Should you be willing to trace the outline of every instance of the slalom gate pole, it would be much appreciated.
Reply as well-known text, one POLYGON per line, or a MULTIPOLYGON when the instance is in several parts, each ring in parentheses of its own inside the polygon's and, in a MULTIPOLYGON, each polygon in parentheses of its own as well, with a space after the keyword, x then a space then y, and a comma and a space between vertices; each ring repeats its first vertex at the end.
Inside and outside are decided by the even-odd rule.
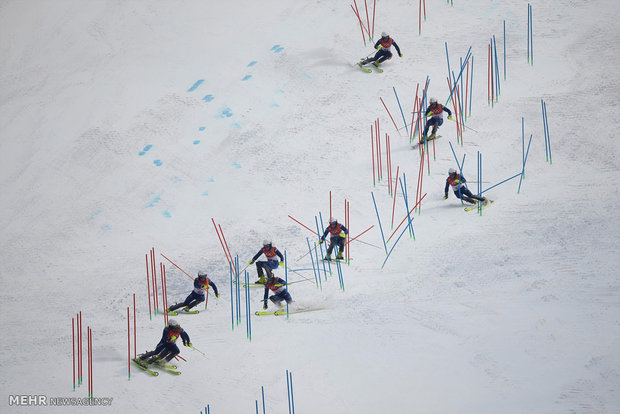
POLYGON ((492 106, 494 106, 496 93, 495 90, 496 90, 495 81, 494 65, 493 58, 493 54, 492 39, 491 39, 489 44, 490 62, 490 66, 491 88, 491 100, 492 106))
POLYGON ((151 303, 151 293, 149 275, 148 256, 146 253, 145 257, 146 261, 147 285, 147 292, 149 307, 149 319, 152 320, 151 303))
POLYGON ((92 341, 92 330, 89 326, 88 329, 88 342, 89 348, 88 346, 89 352, 89 370, 90 376, 89 374, 90 384, 90 395, 91 399, 94 395, 93 380, 93 355, 92 350, 93 352, 92 341))
MULTIPOLYGON (((353 240, 354 241, 361 236, 367 232, 375 226, 373 225, 355 237, 354 238, 350 238, 349 241, 346 242, 346 245, 350 244, 353 240)), ((381 247, 375 246, 376 247, 380 248, 381 247)), ((361 242, 360 240, 359 242, 361 242)), ((371 246, 373 246, 372 244, 371 246)))
MULTIPOLYGON (((224 234, 222 229, 221 225, 218 225, 220 230, 221 236, 222 234, 222 239, 224 240, 224 244, 229 257, 230 257, 232 261, 232 255, 229 248, 224 234)), ((234 269, 235 271, 238 275, 238 270, 235 266, 234 269)), ((233 262, 233 267, 234 265, 234 260, 233 262)))
MULTIPOLYGON (((477 186, 477 193, 480 197, 481 193, 482 181, 482 155, 479 150, 477 153, 477 175, 478 179, 477 186)), ((482 207, 481 203, 477 203, 477 210, 479 215, 482 215, 482 207)))
POLYGON ((83 376, 82 374, 83 370, 83 343, 82 320, 82 313, 83 312, 79 311, 78 316, 78 326, 79 324, 78 331, 78 384, 81 385, 83 381, 83 376))
POLYGON ((367 0, 364 0, 365 4, 365 8, 367 21, 367 28, 369 33, 369 37, 371 36, 370 31, 370 21, 368 11, 367 0))
POLYGON ((76 363, 75 352, 75 318, 72 317, 72 350, 73 370, 72 369, 73 377, 73 391, 75 391, 76 383, 76 366, 75 361, 76 363))
POLYGON ((547 137, 547 127, 545 119, 545 105, 543 100, 541 99, 542 118, 544 135, 545 145, 545 150, 546 160, 548 163, 549 159, 547 137))
POLYGON ((364 44, 365 47, 366 45, 366 39, 365 37, 362 23, 357 12, 353 6, 354 5, 350 5, 354 13, 358 19, 358 23, 359 22, 362 35, 364 44))
POLYGON ((376 186, 375 173, 375 161, 374 148, 375 144, 374 143, 373 131, 373 127, 371 124, 371 150, 372 162, 373 182, 373 186, 376 186))
POLYGON ((495 63, 496 85, 497 86, 496 91, 496 101, 500 100, 499 99, 499 95, 501 94, 501 90, 500 75, 498 59, 497 55, 497 51, 496 38, 494 34, 493 36, 493 44, 495 63))
POLYGON ((230 287, 230 291, 231 311, 231 315, 232 329, 234 332, 234 304, 233 285, 234 287, 232 272, 232 266, 229 262, 229 267, 230 287))
POLYGON ((291 414, 292 413, 291 408, 290 388, 289 379, 288 370, 286 370, 287 389, 288 405, 289 410, 289 414, 291 414))
POLYGON ((467 64, 466 75, 465 88, 464 105, 464 109, 465 121, 467 118, 467 105, 468 101, 469 77, 469 62, 467 64))
POLYGON ((488 67, 487 86, 487 91, 488 105, 491 105, 491 85, 490 81, 491 61, 491 54, 490 45, 489 43, 488 52, 488 67))
POLYGON ((399 107, 404 124, 407 134, 408 136, 409 134, 409 133, 406 121, 404 115, 404 111, 403 113, 402 107, 399 100, 395 87, 393 85, 393 90, 399 107))
POLYGON ((503 23, 503 51, 504 51, 503 55, 504 65, 503 69, 504 73, 504 80, 506 80, 506 22, 504 18, 503 23))
POLYGON ((239 275, 235 270, 233 267, 233 271, 235 271, 235 276, 237 283, 236 287, 236 291, 237 299, 236 297, 237 303, 237 327, 241 322, 241 292, 240 279, 239 275))
MULTIPOLYGON (((284 253, 285 273, 285 290, 288 294, 288 274, 287 257, 287 253, 285 249, 284 253)), ((289 318, 289 303, 287 302, 286 301, 287 319, 289 318)))
POLYGON ((522 175, 522 172, 519 172, 513 176, 498 183, 484 190, 482 193, 484 193, 504 183, 522 175))
POLYGON ((393 228, 394 220, 395 206, 397 194, 398 181, 399 177, 399 166, 397 166, 397 172, 396 176, 394 192, 393 203, 392 215, 391 224, 391 228, 393 228))
POLYGON ((522 162, 524 165, 525 161, 525 148, 524 129, 524 119, 522 116, 522 162))
MULTIPOLYGON (((404 222, 406 220, 411 217, 410 216, 410 215, 417 206, 426 196, 427 194, 426 192, 421 198, 408 212, 408 213, 403 219, 388 239, 389 240, 391 240, 392 237, 404 222)), ((411 218, 409 224, 410 224, 412 220, 411 218)))
POLYGON ((289 219, 290 218, 297 223, 314 234, 318 237, 318 234, 308 227, 299 221, 292 217, 293 216, 288 215, 289 219))
MULTIPOLYGON (((238 287, 239 291, 239 310, 240 316, 241 314, 241 296, 240 298, 241 293, 240 292, 241 288, 241 284, 240 282, 238 287)), ((238 270, 240 266, 239 263, 239 257, 238 254, 235 258, 236 267, 238 270)), ((240 276, 241 278, 241 273, 238 273, 237 275, 237 279, 239 282, 241 281, 240 276)), ((241 322, 241 315, 240 317, 239 322, 241 322)))
POLYGON ((225 247, 224 243, 221 236, 217 226, 213 218, 212 217, 212 222, 224 253, 227 260, 230 266, 231 265, 232 267, 232 257, 229 257, 228 252, 225 247))
POLYGON ((371 41, 374 41, 374 28, 375 16, 376 4, 376 0, 374 0, 373 3, 373 16, 372 20, 371 41))
POLYGON ((412 223, 412 219, 409 212, 409 208, 406 189, 406 182, 405 173, 403 173, 403 180, 401 180, 401 190, 405 204, 406 209, 407 213, 408 227, 410 230, 410 236, 414 236, 413 237, 415 241, 415 235, 413 231, 412 223))
POLYGON ((157 285, 155 253, 154 248, 152 248, 151 253, 151 261, 153 282, 154 294, 155 312, 155 316, 159 312, 158 301, 158 289, 157 285))
POLYGON ((383 171, 382 166, 381 149, 380 130, 379 118, 378 117, 375 124, 376 126, 376 135, 375 133, 377 148, 376 155, 377 153, 378 176, 378 181, 382 180, 382 175, 383 171))
POLYGON ((390 194, 391 196, 392 190, 392 167, 391 162, 390 141, 389 136, 386 132, 385 140, 386 154, 386 162, 388 181, 388 194, 390 194))
POLYGON ((159 254, 164 258, 170 263, 184 274, 193 281, 195 279, 190 275, 184 270, 171 260, 162 253, 159 254))
MULTIPOLYGON (((445 44, 445 48, 447 64, 448 74, 448 78, 449 78, 451 73, 449 57, 447 41, 445 41, 444 44, 445 44)), ((451 96, 448 98, 448 102, 450 100, 451 96)))
POLYGON ((128 353, 128 361, 127 359, 128 367, 128 378, 130 381, 130 370, 131 364, 130 349, 131 351, 130 342, 130 322, 129 307, 127 307, 127 333, 128 343, 127 341, 128 349, 127 347, 128 353))
MULTIPOLYGON (((313 255, 312 257, 312 252, 309 240, 307 237, 307 243, 310 256, 312 265, 313 271, 315 278, 315 283, 318 288, 320 285, 321 280, 320 276, 321 275, 317 276, 317 271, 315 267, 314 260, 313 255)), ((317 265, 318 267, 318 262, 317 265)))
POLYGON ((546 139, 546 147, 548 147, 548 160, 551 165, 552 163, 552 157, 551 153, 550 136, 548 122, 547 112, 546 107, 546 102, 543 102, 543 106, 544 122, 545 128, 544 128, 546 139))
POLYGON ((380 99, 389 116, 392 121, 394 125, 396 130, 398 131, 398 127, 395 122, 390 112, 382 98, 380 96, 380 99))
POLYGON ((386 253, 387 253, 387 247, 383 231, 379 215, 377 207, 375 198, 373 193, 371 191, 371 194, 377 217, 381 233, 382 239, 386 253))
POLYGON ((134 358, 137 358, 137 343, 136 314, 136 309, 135 292, 133 295, 133 313, 134 319, 133 317, 134 325, 134 358))
MULTIPOLYGON (((350 216, 350 202, 346 200, 346 211, 345 215, 347 224, 347 229, 349 230, 349 234, 351 233, 350 216)), ((347 260, 350 264, 351 257, 350 252, 350 246, 349 244, 345 244, 346 251, 347 255, 347 260)))
POLYGON ((249 339, 251 342, 252 338, 252 333, 251 314, 252 316, 251 309, 251 294, 249 284, 249 272, 246 271, 245 273, 247 281, 246 284, 246 295, 248 303, 247 305, 248 307, 248 315, 247 320, 248 318, 249 334, 249 339))
POLYGON ((422 7, 422 0, 419 0, 419 35, 421 35, 421 25, 422 7))
POLYGON ((262 385, 261 387, 262 402, 263 408, 263 414, 266 414, 265 409, 265 403, 264 392, 264 388, 262 385))
POLYGON ((411 143, 413 139, 414 133, 416 129, 414 126, 415 116, 417 111, 418 99, 419 83, 418 81, 416 88, 416 93, 415 95, 413 109, 412 113, 411 126, 412 127, 409 138, 411 143))
MULTIPOLYGON (((321 234, 320 233, 319 223, 317 217, 317 216, 315 216, 315 224, 317 228, 317 233, 321 234)), ((325 257, 325 254, 323 250, 323 244, 319 244, 319 250, 321 254, 321 257, 325 257)), ((328 274, 327 273, 325 265, 325 262, 323 262, 322 265, 324 275, 328 274)), ((320 275, 321 266, 319 264, 317 260, 317 266, 319 274, 320 275)), ((319 211, 319 215, 321 214, 319 211)))
POLYGON ((473 86, 474 66, 474 56, 472 56, 471 61, 471 71, 470 88, 470 92, 469 97, 470 101, 469 108, 469 116, 471 116, 472 101, 473 91, 473 86))
POLYGON ((163 264, 164 263, 160 262, 160 279, 161 283, 162 297, 163 315, 164 324, 167 325, 167 313, 166 296, 165 292, 164 273, 164 269, 163 264))
POLYGON ((249 295, 248 291, 249 287, 248 285, 249 281, 248 272, 244 272, 244 281, 245 283, 244 288, 245 300, 246 322, 246 336, 249 340, 250 338, 250 329, 249 324, 250 318, 249 295))
POLYGON ((529 152, 530 147, 533 135, 531 133, 530 137, 523 165, 522 170, 521 178, 519 183, 518 192, 519 194, 522 180, 524 176, 525 170, 525 166, 529 152))

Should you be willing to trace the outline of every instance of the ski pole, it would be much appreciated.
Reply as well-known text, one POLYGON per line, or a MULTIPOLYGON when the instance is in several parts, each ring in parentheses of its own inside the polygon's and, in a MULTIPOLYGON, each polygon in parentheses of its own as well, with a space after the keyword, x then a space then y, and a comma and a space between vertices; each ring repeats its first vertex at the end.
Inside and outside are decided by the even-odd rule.
POLYGON ((206 356, 207 355, 203 352, 199 350, 192 345, 190 348, 193 350, 197 351, 198 352, 204 356, 205 358, 206 356))
MULTIPOLYGON (((462 124, 460 124, 466 128, 470 129, 471 130, 476 133, 480 132, 472 128, 467 126, 468 125, 462 124)), ((454 118, 453 120, 452 118, 451 120, 455 122, 454 118)))

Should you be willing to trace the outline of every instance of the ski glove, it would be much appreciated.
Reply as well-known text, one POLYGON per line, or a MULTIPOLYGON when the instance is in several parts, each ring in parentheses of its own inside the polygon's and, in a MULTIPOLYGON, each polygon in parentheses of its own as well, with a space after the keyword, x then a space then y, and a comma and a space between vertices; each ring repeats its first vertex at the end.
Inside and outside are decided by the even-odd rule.
POLYGON ((339 234, 340 237, 345 238, 346 238, 346 234, 343 232, 339 234))
POLYGON ((263 305, 263 309, 266 310, 268 307, 267 303, 265 302, 263 305))
POLYGON ((445 201, 448 197, 448 196, 446 193, 443 198, 445 201))
POLYGON ((375 49, 377 50, 381 50, 382 49, 382 45, 380 45, 375 49))
POLYGON ((318 241, 320 242, 318 243, 319 245, 323 243, 323 240, 322 239, 318 241))
POLYGON ((182 344, 187 347, 191 347, 190 348, 194 346, 189 342, 182 344))
POLYGON ((254 263, 253 259, 252 261, 251 259, 249 262, 250 265, 254 263))
POLYGON ((284 267, 284 262, 279 262, 279 266, 284 267))
POLYGON ((402 58, 403 56, 403 54, 401 53, 399 53, 399 57, 402 58))
POLYGON ((451 115, 449 116, 448 117, 449 120, 453 120, 452 116, 451 115))

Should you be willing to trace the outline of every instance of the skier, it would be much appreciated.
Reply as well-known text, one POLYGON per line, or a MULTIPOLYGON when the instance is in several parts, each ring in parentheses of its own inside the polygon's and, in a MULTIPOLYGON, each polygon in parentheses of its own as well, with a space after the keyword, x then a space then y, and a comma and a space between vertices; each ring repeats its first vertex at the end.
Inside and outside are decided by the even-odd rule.
POLYGON ((444 111, 448 113, 448 119, 452 121, 452 115, 450 110, 446 107, 441 104, 439 104, 435 98, 430 98, 430 104, 427 109, 426 117, 433 116, 427 122, 424 131, 424 138, 426 139, 428 131, 431 126, 433 127, 431 135, 427 138, 430 140, 434 139, 438 128, 440 126, 443 124, 443 117, 442 115, 444 111))
POLYGON ((268 277, 273 276, 272 270, 277 269, 278 266, 284 266, 284 258, 281 252, 274 246, 272 244, 271 240, 263 240, 263 246, 249 262, 250 265, 256 262, 256 266, 259 279, 255 283, 264 285, 265 281, 263 270, 266 272, 268 277), (267 257, 267 261, 255 261, 263 254, 267 257))
POLYGON ((175 343, 180 335, 184 346, 191 347, 193 346, 188 335, 174 319, 170 319, 167 326, 163 330, 162 338, 154 350, 141 355, 137 359, 138 362, 149 364, 160 362, 168 362, 181 352, 175 343))
POLYGON ((381 39, 375 43, 374 47, 377 51, 374 57, 370 57, 363 60, 357 64, 361 67, 371 62, 377 67, 386 60, 391 59, 393 55, 391 51, 391 46, 394 46, 398 53, 399 57, 403 57, 399 47, 396 43, 386 32, 381 32, 381 39))
POLYGON ((183 310, 187 312, 189 310, 205 300, 205 290, 208 290, 209 286, 213 289, 216 297, 219 298, 219 294, 216 285, 207 276, 207 272, 203 270, 198 272, 198 277, 194 279, 194 289, 187 297, 184 302, 181 302, 169 307, 167 312, 171 312, 184 306, 183 310))
POLYGON ((335 217, 331 217, 329 222, 329 226, 325 230, 323 236, 320 238, 319 243, 320 244, 324 241, 328 233, 330 234, 330 242, 329 246, 327 250, 327 255, 326 260, 331 260, 331 254, 334 248, 338 245, 338 249, 336 259, 341 260, 343 259, 343 255, 345 243, 345 240, 348 234, 348 229, 343 225, 339 223, 335 217))
POLYGON ((267 300, 271 300, 274 304, 280 308, 282 308, 281 302, 284 300, 288 304, 293 303, 291 296, 288 291, 286 287, 286 282, 282 279, 271 274, 267 278, 265 285, 264 291, 263 308, 265 311, 268 307, 267 300), (268 297, 270 290, 274 292, 274 295, 268 297))
POLYGON ((450 168, 448 172, 448 178, 446 179, 444 200, 448 198, 448 190, 451 185, 453 190, 456 197, 463 200, 468 202, 474 204, 478 201, 482 201, 484 205, 488 202, 486 198, 482 197, 472 194, 470 190, 465 186, 466 180, 462 174, 458 174, 454 168, 450 168))

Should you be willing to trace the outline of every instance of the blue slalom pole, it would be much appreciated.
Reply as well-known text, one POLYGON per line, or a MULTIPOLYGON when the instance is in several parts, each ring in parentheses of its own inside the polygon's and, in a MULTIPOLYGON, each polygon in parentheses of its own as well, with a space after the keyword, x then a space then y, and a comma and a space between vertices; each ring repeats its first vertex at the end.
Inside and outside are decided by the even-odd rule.
POLYGON ((531 7, 529 3, 528 4, 528 15, 527 20, 528 18, 527 25, 527 58, 529 64, 530 62, 530 7, 531 7))
POLYGON ((265 387, 261 386, 262 400, 263 410, 263 414, 265 414, 265 403, 264 392, 264 388, 265 387))
POLYGON ((484 190, 482 193, 484 193, 500 185, 517 177, 521 176, 522 173, 521 172, 517 174, 516 174, 513 176, 498 183, 484 190))
MULTIPOLYGON (((319 234, 320 236, 321 232, 319 226, 317 217, 315 215, 315 223, 317 230, 317 234, 319 234)), ((323 251, 323 246, 321 243, 319 246, 321 257, 325 257, 325 255, 323 251)), ((323 272, 326 276, 327 274, 327 272, 325 266, 325 262, 324 260, 322 264, 323 272)), ((319 273, 320 271, 320 266, 319 268, 319 273)))
POLYGON ((313 267, 313 271, 315 278, 315 282, 317 286, 319 288, 320 276, 317 278, 317 272, 314 264, 314 260, 312 254, 312 250, 309 241, 308 237, 307 239, 307 242, 312 265, 313 267))
POLYGON ((403 196, 405 203, 407 213, 408 221, 408 226, 410 229, 410 233, 414 238, 415 240, 415 235, 413 231, 412 222, 412 220, 409 211, 407 195, 406 184, 406 180, 405 173, 403 173, 403 177, 402 181, 399 177, 399 180, 401 184, 401 191, 403 194, 403 196), (403 184, 404 181, 404 186, 403 184))
POLYGON ((289 373, 290 379, 290 390, 291 398, 292 414, 295 414, 294 397, 293 386, 292 373, 289 373))
MULTIPOLYGON (((323 229, 325 228, 324 223, 322 219, 322 215, 320 211, 319 212, 319 220, 321 227, 319 227, 323 229)), ((332 262, 327 262, 327 265, 328 271, 330 275, 332 274, 331 263, 332 262)), ((325 253, 327 253, 327 248, 328 250, 327 246, 325 249, 325 253)), ((325 261, 323 264, 323 265, 325 269, 325 261)), ((321 234, 320 232, 317 234, 321 234)), ((318 267, 318 264, 317 265, 318 267)))
MULTIPOLYGON (((285 290, 288 294, 288 271, 287 258, 287 254, 286 250, 284 250, 285 276, 285 290)), ((289 304, 290 303, 286 302, 287 316, 287 320, 289 316, 289 304)))
POLYGON ((393 245, 386 257, 382 265, 382 270, 384 266, 398 242, 406 231, 407 231, 408 227, 405 227, 403 231, 401 233, 396 241, 393 245))
POLYGON ((545 150, 546 160, 548 161, 549 159, 547 143, 547 131, 545 119, 545 105, 543 100, 541 98, 541 102, 542 118, 544 135, 545 143, 545 150))
POLYGON ((400 110, 406 130, 407 134, 407 136, 409 135, 408 130, 407 122, 406 122, 402 108, 397 93, 395 89, 395 87, 393 87, 393 90, 395 94, 400 110))
POLYGON ((472 56, 471 59, 471 69, 470 88, 470 97, 469 95, 470 100, 469 109, 469 116, 471 116, 472 99, 473 93, 473 84, 474 64, 474 56, 472 56))
POLYGON ((529 152, 530 147, 533 135, 531 134, 528 145, 527 150, 523 164, 522 172, 520 182, 519 181, 518 193, 520 193, 521 184, 525 171, 525 166, 529 152))
POLYGON ((387 246, 385 240, 384 234, 381 223, 377 207, 374 195, 371 191, 373 202, 377 216, 380 229, 382 237, 382 239, 386 253, 387 253, 387 246))
POLYGON ((533 65, 534 58, 533 57, 534 53, 533 52, 534 48, 533 47, 533 10, 531 5, 529 5, 529 22, 530 36, 529 34, 531 45, 530 49, 531 59, 531 64, 533 65))
POLYGON ((289 414, 291 414, 292 413, 291 408, 290 388, 289 379, 289 374, 288 370, 286 370, 287 386, 287 392, 288 402, 289 414))
POLYGON ((493 45, 495 60, 495 66, 496 70, 495 71, 497 88, 496 89, 496 95, 498 98, 501 93, 500 80, 499 69, 499 65, 497 55, 496 39, 494 34, 493 36, 493 45))
POLYGON ((548 146, 548 160, 552 165, 552 159, 550 141, 550 137, 548 124, 548 120, 546 108, 546 102, 543 102, 543 110, 544 122, 545 128, 544 128, 546 135, 546 149, 548 146))
POLYGON ((506 22, 504 19, 503 24, 503 44, 504 54, 503 52, 504 66, 503 70, 504 72, 504 80, 506 80, 506 22))
MULTIPOLYGON (((472 55, 471 54, 471 47, 472 49, 471 45, 464 60, 463 65, 460 70, 459 74, 455 81, 453 83, 451 91, 449 97, 446 102, 446 104, 449 102, 452 97, 453 94, 456 89, 456 84, 460 79, 462 76, 463 71, 469 60, 472 55)), ((448 77, 450 78, 450 72, 448 77)))

